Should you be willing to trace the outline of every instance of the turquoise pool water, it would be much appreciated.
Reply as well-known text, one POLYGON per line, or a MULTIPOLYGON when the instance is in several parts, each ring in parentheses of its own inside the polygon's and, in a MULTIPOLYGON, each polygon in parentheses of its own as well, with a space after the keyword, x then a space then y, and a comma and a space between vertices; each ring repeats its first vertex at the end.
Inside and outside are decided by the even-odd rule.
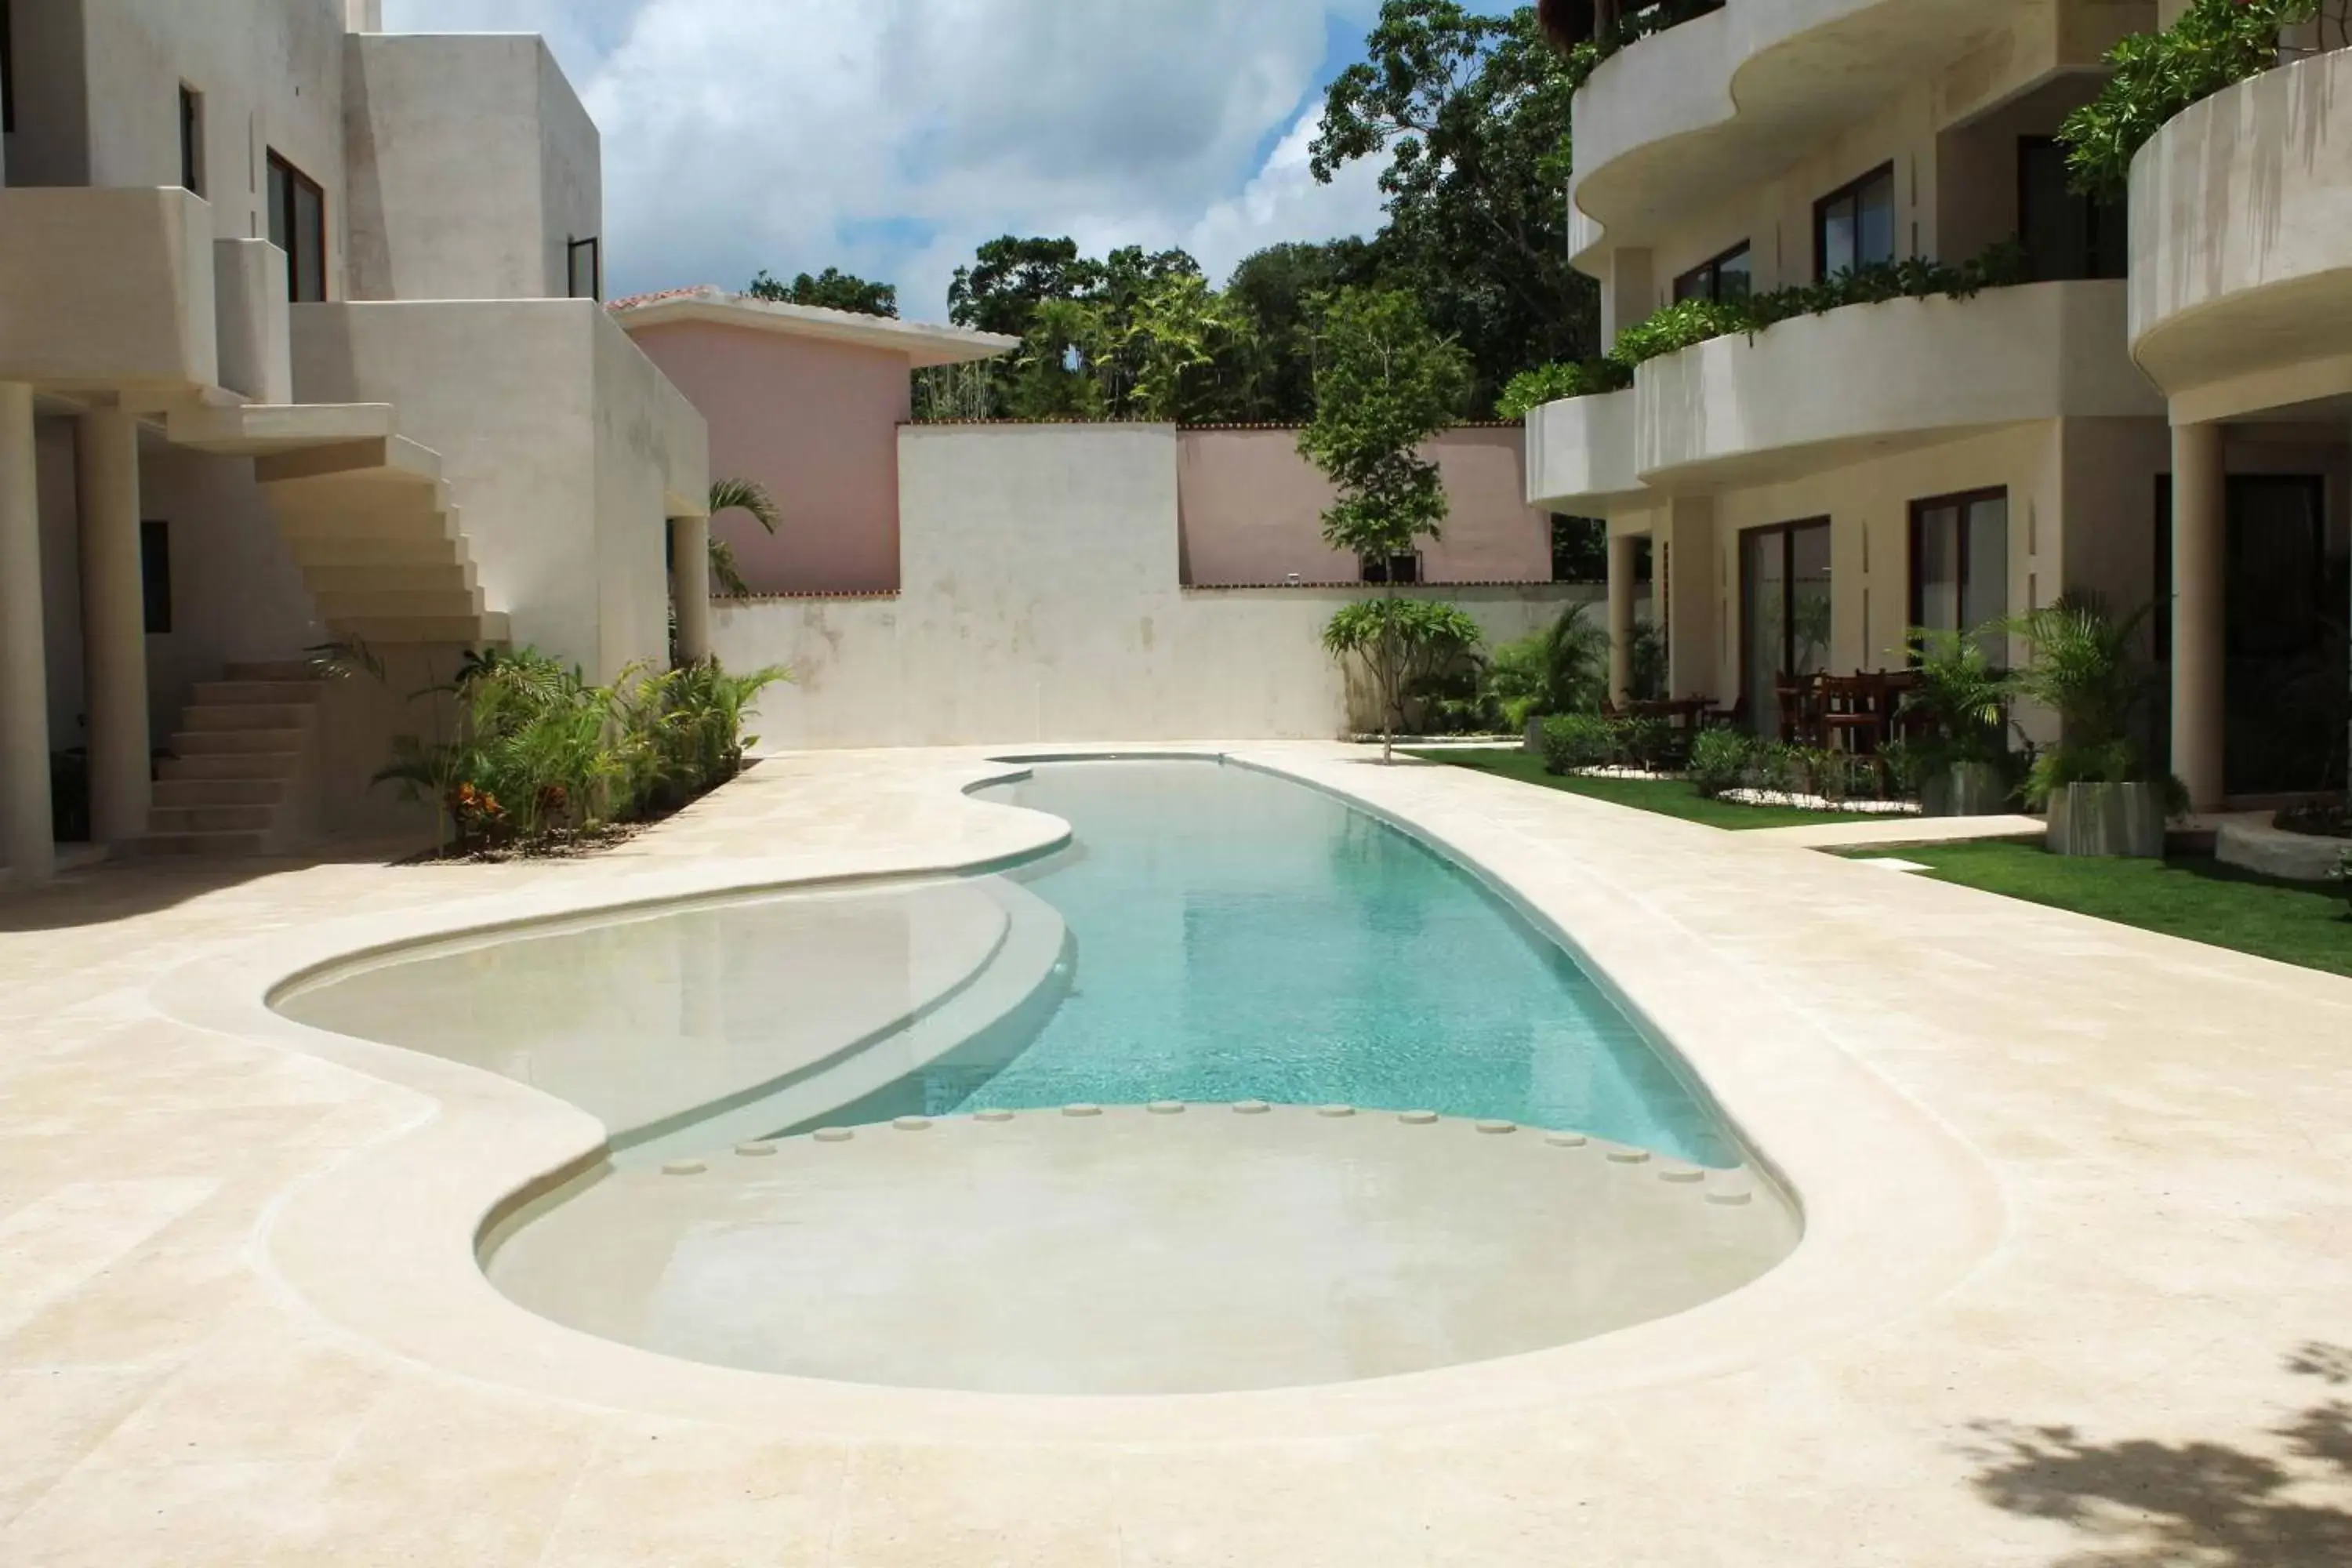
POLYGON ((1072 847, 1010 874, 1061 912, 1070 932, 1068 990, 1041 1026, 984 1063, 943 1061, 903 1082, 894 1101, 936 1113, 1167 1100, 1323 1102, 1508 1120, 1531 1127, 1579 1131, 1716 1166, 1738 1163, 1721 1123, 1579 965, 1467 872, 1395 829, 1311 788, 1247 769, 1199 761, 1041 763, 1029 779, 983 791, 982 797, 1052 813, 1073 825, 1072 847))

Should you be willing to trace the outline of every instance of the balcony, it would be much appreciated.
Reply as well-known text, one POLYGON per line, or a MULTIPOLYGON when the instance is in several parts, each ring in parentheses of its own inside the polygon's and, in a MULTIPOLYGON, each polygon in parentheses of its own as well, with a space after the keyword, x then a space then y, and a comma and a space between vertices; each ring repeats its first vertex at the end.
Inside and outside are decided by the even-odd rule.
POLYGON ((0 297, 12 307, 0 314, 0 381, 27 383, 47 390, 180 393, 213 386, 218 380, 215 247, 211 210, 201 199, 177 188, 0 188, 0 297))
POLYGON ((1643 488, 1635 473, 1636 433, 1636 392, 1630 390, 1554 401, 1530 412, 1526 427, 1527 499, 1529 506, 1585 514, 1604 511, 1609 502, 1638 495, 1643 488))
MULTIPOLYGON (((2126 284, 2099 281, 2036 284, 1989 290, 1969 300, 1904 300, 1857 305, 1783 321, 1757 335, 1717 339, 1638 366, 1633 393, 1631 467, 1641 484, 1669 489, 1761 483, 2006 426, 2062 417, 2160 417, 2164 401, 2123 353, 2126 284)), ((1622 463, 1592 457, 1588 468, 1614 491, 1622 463)), ((1578 459, 1571 445, 1556 451, 1547 441, 1545 461, 1569 472, 1578 459)), ((1622 417, 1612 413, 1584 416, 1588 432, 1622 417)))
POLYGON ((2341 49, 2299 61, 2233 86, 2175 116, 2140 153, 2133 166, 2129 329, 2133 356, 2174 399, 2175 418, 2185 422, 2218 419, 2352 393, 2352 50, 2341 49))
POLYGON ((1578 173, 1570 187, 1572 252, 1580 262, 1604 243, 1644 245, 1660 232, 1774 176, 1803 152, 1870 118, 1907 84, 1937 70, 2045 9, 2013 0, 1738 0, 1727 7, 1632 44, 1601 64, 1575 99, 1574 116, 1578 173))

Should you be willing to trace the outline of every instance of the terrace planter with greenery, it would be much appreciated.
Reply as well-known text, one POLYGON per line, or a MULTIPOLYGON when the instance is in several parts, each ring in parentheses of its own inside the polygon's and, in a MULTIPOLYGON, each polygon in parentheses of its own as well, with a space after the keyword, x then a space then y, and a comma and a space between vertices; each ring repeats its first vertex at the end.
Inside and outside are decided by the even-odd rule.
POLYGON ((2006 731, 2011 679, 1994 668, 1985 646, 1998 626, 1967 633, 1911 628, 1906 637, 1918 682, 1903 699, 1902 713, 1923 720, 1927 732, 1909 746, 1909 759, 1917 776, 1922 814, 1932 816, 1996 815, 2006 809, 2012 793, 2006 731))
POLYGON ((2050 709, 2059 721, 2061 741, 2037 757, 2026 781, 2026 804, 2049 811, 2048 847, 2056 854, 2161 857, 2167 817, 2188 809, 2186 789, 2176 777, 2153 767, 2131 732, 2135 712, 2148 692, 2151 679, 2136 657, 2139 633, 2152 605, 2118 618, 2094 596, 2070 595, 2009 624, 2032 647, 2032 658, 2012 680, 2016 692, 2050 709))

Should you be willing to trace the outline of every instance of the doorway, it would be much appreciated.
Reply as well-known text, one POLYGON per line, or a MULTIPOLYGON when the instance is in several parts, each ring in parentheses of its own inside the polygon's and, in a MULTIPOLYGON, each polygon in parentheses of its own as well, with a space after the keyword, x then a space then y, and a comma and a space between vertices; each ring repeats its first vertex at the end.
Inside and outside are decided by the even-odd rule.
POLYGON ((1779 687, 1783 679, 1821 673, 1830 658, 1832 626, 1831 525, 1828 519, 1815 519, 1748 531, 1740 538, 1741 691, 1757 733, 1777 733, 1780 712, 1779 687))

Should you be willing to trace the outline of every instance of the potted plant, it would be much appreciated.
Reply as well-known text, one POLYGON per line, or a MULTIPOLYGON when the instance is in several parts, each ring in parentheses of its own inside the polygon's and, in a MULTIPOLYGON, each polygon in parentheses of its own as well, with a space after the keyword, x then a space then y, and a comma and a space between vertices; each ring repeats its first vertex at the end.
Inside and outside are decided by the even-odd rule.
POLYGON ((1985 646, 2000 629, 1997 625, 1973 633, 1913 627, 1905 636, 1918 682, 1903 696, 1900 712, 1916 717, 1926 728, 1907 747, 1906 763, 1917 778, 1923 814, 1933 816, 1991 815, 2002 810, 2010 795, 2006 718, 2011 678, 1994 668, 1985 646))
POLYGON ((2026 804, 2048 811, 2047 847, 2063 855, 2161 857, 2168 816, 2186 808, 2186 791, 2177 779, 2153 766, 2132 734, 2132 720, 2148 688, 2148 679, 2134 654, 2135 640, 2149 607, 2118 618, 2094 596, 2070 595, 2011 623, 2011 629, 2030 643, 2031 660, 2013 680, 2016 693, 2048 708, 2059 721, 2058 741, 2037 755, 2026 780, 2026 804))

